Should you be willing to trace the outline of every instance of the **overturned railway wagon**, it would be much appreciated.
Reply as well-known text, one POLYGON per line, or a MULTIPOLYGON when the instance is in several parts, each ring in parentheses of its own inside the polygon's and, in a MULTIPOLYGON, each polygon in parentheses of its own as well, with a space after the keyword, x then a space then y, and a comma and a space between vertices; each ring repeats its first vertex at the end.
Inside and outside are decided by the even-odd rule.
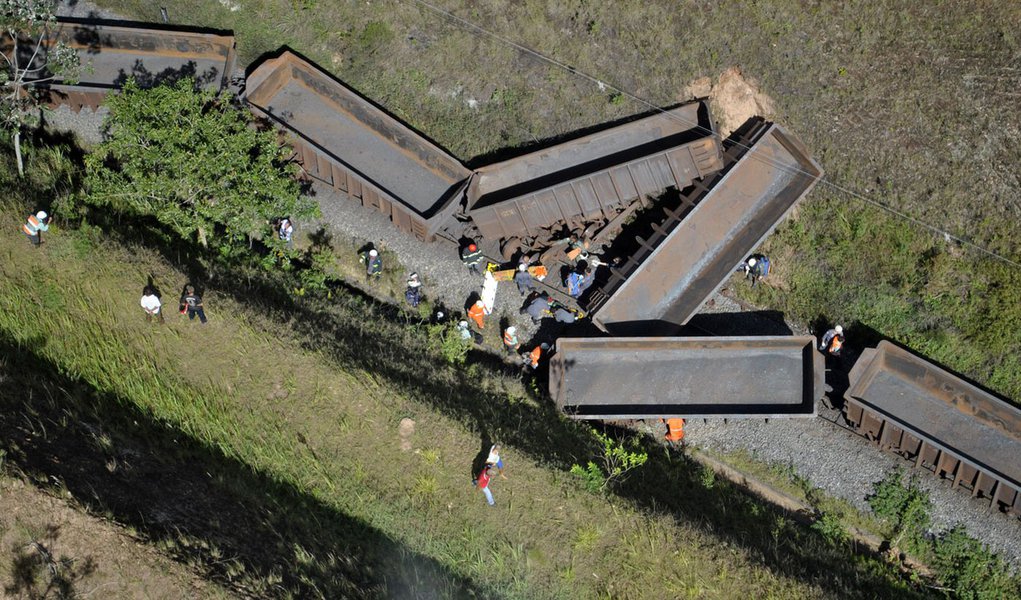
MULTIPOLYGON (((33 59, 37 68, 46 65, 46 54, 60 41, 77 52, 82 67, 78 83, 70 84, 58 79, 47 81, 38 87, 46 94, 45 101, 52 106, 66 105, 76 112, 86 107, 96 110, 109 92, 119 89, 132 77, 143 88, 174 82, 185 77, 193 78, 199 86, 217 91, 227 88, 234 70, 236 57, 234 36, 229 32, 191 27, 163 27, 153 24, 87 19, 60 18, 46 36, 40 54, 34 58, 31 53, 35 46, 23 45, 20 49, 28 55, 20 57, 22 65, 28 65, 33 59)), ((33 73, 34 79, 48 79, 52 74, 42 68, 33 73)), ((8 46, 4 51, 8 56, 11 50, 8 46)))
POLYGON ((751 124, 723 153, 726 169, 704 182, 695 182, 693 188, 682 195, 680 205, 673 209, 664 209, 662 217, 651 225, 652 233, 646 237, 637 237, 635 251, 618 266, 612 268, 586 299, 586 306, 597 326, 614 335, 662 334, 686 323, 710 296, 724 284, 734 270, 773 230, 822 177, 822 170, 796 138, 781 127, 765 122, 751 124))
POLYGON ((558 338, 555 352, 551 359, 549 383, 551 396, 564 413, 575 419, 622 419, 727 417, 731 418, 810 417, 816 414, 816 402, 825 392, 823 356, 815 350, 816 339, 810 336, 796 337, 710 337, 558 338))
POLYGON ((851 371, 843 411, 847 421, 853 429, 885 450, 913 461, 916 467, 925 469, 952 482, 951 486, 967 489, 975 496, 989 499, 993 507, 1021 517, 1021 411, 990 393, 887 341, 883 341, 874 349, 866 349, 851 371))
POLYGON ((429 242, 457 207, 456 198, 462 195, 471 174, 461 163, 405 124, 385 112, 313 64, 286 50, 278 56, 264 61, 249 73, 246 83, 246 100, 254 112, 270 119, 286 131, 307 174, 360 201, 362 205, 386 214, 400 230, 429 242))
POLYGON ((695 180, 717 172, 723 168, 720 144, 706 103, 694 102, 570 140, 508 160, 476 169, 467 192, 467 213, 474 228, 462 234, 498 243, 504 257, 508 258, 519 249, 529 251, 545 247, 565 229, 579 231, 608 222, 641 197, 655 195, 667 188, 685 189, 695 180))

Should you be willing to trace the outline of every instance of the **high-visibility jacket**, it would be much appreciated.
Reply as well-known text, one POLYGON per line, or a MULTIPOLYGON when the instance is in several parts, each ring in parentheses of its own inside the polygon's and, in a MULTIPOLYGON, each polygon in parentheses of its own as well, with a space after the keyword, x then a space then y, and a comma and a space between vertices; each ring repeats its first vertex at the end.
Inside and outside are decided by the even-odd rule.
POLYGON ((468 317, 474 321, 480 329, 484 328, 484 308, 478 304, 474 304, 468 309, 467 313, 468 317))
POLYGON ((518 346, 519 342, 515 334, 511 333, 508 329, 504 333, 503 340, 506 346, 513 348, 518 346))
POLYGON ((530 365, 533 369, 539 367, 539 362, 541 358, 542 350, 541 346, 537 346, 529 353, 530 365))
POLYGON ((44 231, 48 230, 48 225, 39 221, 35 215, 30 215, 27 220, 27 223, 23 225, 23 231, 28 235, 33 236, 37 235, 40 231, 44 231))
POLYGON ((684 437, 684 419, 680 418, 670 418, 666 420, 668 431, 665 437, 668 441, 674 442, 682 440, 684 437))
POLYGON ((477 249, 473 252, 466 248, 462 252, 462 260, 466 265, 470 266, 478 264, 483 259, 483 255, 481 250, 477 249))
POLYGON ((827 350, 829 354, 834 355, 838 355, 841 351, 844 340, 843 336, 838 334, 833 337, 827 350))

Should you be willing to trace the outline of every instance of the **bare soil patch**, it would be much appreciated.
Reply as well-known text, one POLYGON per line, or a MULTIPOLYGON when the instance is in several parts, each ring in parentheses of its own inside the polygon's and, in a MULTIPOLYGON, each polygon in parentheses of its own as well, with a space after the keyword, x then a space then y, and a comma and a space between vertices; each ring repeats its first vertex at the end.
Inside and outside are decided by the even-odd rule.
POLYGON ((760 89, 759 83, 754 79, 743 74, 739 67, 733 66, 721 73, 715 81, 708 77, 702 77, 694 80, 683 88, 678 100, 685 101, 694 98, 709 97, 713 116, 717 119, 721 134, 726 137, 752 117, 757 116, 768 118, 772 117, 776 111, 774 100, 760 89))
POLYGON ((151 548, 133 539, 119 526, 87 514, 19 479, 3 477, 0 481, 0 583, 5 598, 35 598, 68 597, 176 599, 181 598, 229 598, 225 591, 195 575, 188 568, 161 555, 151 548))

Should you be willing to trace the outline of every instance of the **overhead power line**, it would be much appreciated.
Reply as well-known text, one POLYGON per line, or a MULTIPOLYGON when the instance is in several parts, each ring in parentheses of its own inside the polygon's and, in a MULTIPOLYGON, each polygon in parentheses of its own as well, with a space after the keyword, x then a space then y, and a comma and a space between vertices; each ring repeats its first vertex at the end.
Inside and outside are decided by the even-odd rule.
MULTIPOLYGON (((475 24, 425 0, 411 0, 415 3, 461 26, 476 35, 490 38, 592 83, 601 91, 607 89, 626 97, 646 107, 722 140, 721 135, 697 123, 665 110, 655 104, 603 79, 598 78, 549 56, 475 24)), ((921 227, 945 239, 976 250, 985 255, 1021 269, 1021 263, 997 253, 962 237, 925 222, 854 190, 829 180, 825 176, 819 179, 822 184, 921 227)), ((766 157, 754 156, 774 167, 810 177, 814 175, 797 167, 779 163, 766 157)), ((737 144, 747 150, 748 146, 737 142, 737 144)), ((405 3, 409 0, 399 0, 405 3)))

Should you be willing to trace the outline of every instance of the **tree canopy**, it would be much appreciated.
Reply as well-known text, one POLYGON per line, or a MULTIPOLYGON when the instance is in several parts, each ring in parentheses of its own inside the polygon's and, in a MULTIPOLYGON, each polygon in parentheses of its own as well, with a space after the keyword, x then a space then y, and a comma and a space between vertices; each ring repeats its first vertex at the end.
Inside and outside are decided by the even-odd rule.
POLYGON ((318 213, 316 205, 302 195, 294 175, 296 167, 287 162, 288 153, 272 131, 260 131, 252 126, 250 115, 213 92, 197 90, 192 80, 184 79, 172 85, 143 89, 130 80, 119 95, 111 95, 106 103, 111 112, 105 124, 106 139, 85 158, 85 200, 88 204, 109 208, 122 213, 152 217, 181 236, 226 251, 256 239, 273 240, 270 222, 279 216, 308 217, 318 213))
POLYGON ((50 30, 55 21, 55 0, 1 0, 0 8, 0 43, 5 49, 0 55, 4 61, 0 65, 0 129, 12 135, 19 173, 23 174, 20 140, 22 128, 38 125, 42 85, 57 79, 67 83, 76 83, 81 65, 76 51, 62 42, 54 42, 50 37, 50 30))

